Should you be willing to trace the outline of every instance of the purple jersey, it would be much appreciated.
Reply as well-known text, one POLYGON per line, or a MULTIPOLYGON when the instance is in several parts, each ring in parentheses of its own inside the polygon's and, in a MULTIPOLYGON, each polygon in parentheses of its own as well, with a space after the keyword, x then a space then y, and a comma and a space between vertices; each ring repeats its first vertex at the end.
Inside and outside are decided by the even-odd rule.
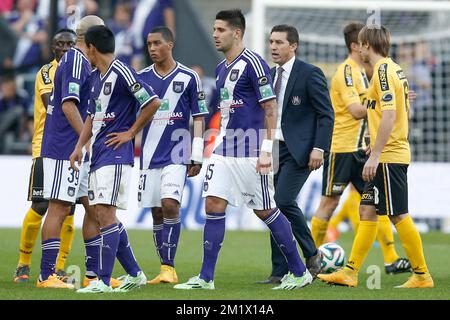
POLYGON ((91 165, 90 172, 94 171, 104 166, 119 164, 134 164, 134 144, 132 140, 127 143, 122 145, 116 150, 111 147, 106 146, 105 142, 109 139, 107 135, 114 132, 125 132, 133 125, 136 120, 136 115, 139 110, 157 97, 152 88, 144 82, 137 78, 136 72, 130 67, 115 59, 105 74, 101 76, 98 70, 93 72, 91 78, 91 92, 89 102, 88 112, 93 120, 92 135, 91 165))
POLYGON ((71 48, 61 59, 58 67, 55 72, 54 87, 49 102, 45 122, 41 155, 45 157, 60 160, 68 160, 78 140, 79 136, 69 123, 62 109, 63 102, 69 100, 74 100, 77 106, 79 113, 84 121, 86 114, 90 87, 88 79, 91 73, 91 67, 89 62, 82 52, 76 48, 71 48))
POLYGON ((231 157, 255 157, 259 156, 260 143, 263 138, 262 131, 264 128, 265 113, 260 103, 276 98, 272 86, 272 80, 270 74, 270 70, 266 62, 257 54, 245 48, 242 53, 229 64, 224 60, 216 67, 216 83, 220 96, 221 126, 221 133, 216 139, 216 143, 214 153, 231 157))
POLYGON ((196 72, 177 62, 176 68, 167 75, 163 77, 158 74, 153 65, 139 72, 141 79, 147 83, 151 84, 161 101, 161 105, 151 122, 144 128, 141 149, 141 159, 140 169, 147 169, 160 168, 172 164, 187 163, 189 156, 186 151, 191 149, 187 148, 191 141, 189 133, 189 123, 191 112, 193 116, 204 116, 208 114, 208 110, 205 101, 205 97, 199 77, 196 72), (180 151, 172 155, 172 152, 176 146, 180 151))

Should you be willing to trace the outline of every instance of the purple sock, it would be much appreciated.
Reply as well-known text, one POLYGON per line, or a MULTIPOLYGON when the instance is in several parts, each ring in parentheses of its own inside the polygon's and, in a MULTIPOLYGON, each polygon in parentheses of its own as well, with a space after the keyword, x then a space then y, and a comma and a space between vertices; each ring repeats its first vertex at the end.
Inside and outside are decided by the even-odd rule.
POLYGON ((297 249, 296 241, 293 235, 291 226, 287 218, 282 214, 278 208, 275 208, 264 221, 264 222, 269 228, 276 243, 279 245, 280 249, 284 254, 288 264, 289 271, 296 276, 302 276, 306 270, 306 268, 301 259, 297 249))
POLYGON ((55 273, 55 268, 57 257, 60 247, 60 238, 51 238, 42 242, 42 251, 41 266, 41 270, 39 280, 43 281, 47 280, 49 276, 55 273))
POLYGON ((101 241, 99 257, 99 272, 98 276, 106 285, 110 286, 110 280, 112 273, 119 243, 120 236, 119 233, 119 228, 116 222, 108 227, 100 229, 101 233, 101 241))
POLYGON ((218 257, 219 252, 223 242, 225 233, 225 213, 206 213, 206 220, 204 229, 203 244, 204 249, 203 260, 202 266, 200 274, 200 278, 208 282, 214 278, 215 267, 218 257))
POLYGON ((162 247, 162 264, 167 265, 174 267, 174 260, 176 252, 180 234, 181 224, 181 220, 179 217, 174 219, 164 218, 164 224, 162 234, 162 238, 163 242, 162 247))
POLYGON ((163 224, 154 224, 153 227, 153 238, 156 250, 161 263, 162 263, 162 240, 163 228, 163 224))
POLYGON ((86 251, 85 260, 86 270, 85 275, 88 277, 97 277, 98 273, 99 265, 99 250, 101 243, 101 237, 102 236, 98 235, 90 239, 84 240, 85 246, 85 253, 86 251))
POLYGON ((117 258, 124 269, 128 274, 134 277, 137 276, 138 272, 142 270, 140 268, 138 265, 133 252, 130 244, 128 238, 127 232, 122 223, 119 223, 118 228, 119 226, 119 232, 120 238, 117 253, 117 258))

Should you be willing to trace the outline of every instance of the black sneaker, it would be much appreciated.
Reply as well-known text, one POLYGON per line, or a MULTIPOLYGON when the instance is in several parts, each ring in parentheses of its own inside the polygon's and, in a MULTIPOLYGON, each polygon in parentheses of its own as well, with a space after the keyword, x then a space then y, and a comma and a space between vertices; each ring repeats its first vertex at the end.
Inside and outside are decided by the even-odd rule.
POLYGON ((21 265, 16 268, 14 276, 13 281, 17 283, 25 283, 29 282, 30 268, 28 265, 21 265))
POLYGON ((413 272, 412 271, 411 265, 408 259, 404 258, 399 258, 391 264, 387 265, 385 265, 385 270, 386 274, 397 274, 409 272, 413 272))
POLYGON ((322 267, 322 263, 323 257, 321 251, 318 250, 317 254, 316 255, 309 258, 306 258, 306 267, 310 273, 314 280, 321 271, 322 267))

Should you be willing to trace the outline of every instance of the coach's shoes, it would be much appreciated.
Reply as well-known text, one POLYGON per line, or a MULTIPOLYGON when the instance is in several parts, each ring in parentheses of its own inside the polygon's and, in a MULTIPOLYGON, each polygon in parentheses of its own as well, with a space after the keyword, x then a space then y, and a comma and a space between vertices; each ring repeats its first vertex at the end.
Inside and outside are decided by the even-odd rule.
POLYGON ((270 276, 269 278, 265 280, 257 281, 256 284, 280 284, 281 282, 282 277, 274 276, 270 276))
POLYGON ((142 271, 139 271, 137 275, 134 277, 130 275, 126 275, 118 288, 114 289, 114 292, 128 292, 141 287, 143 285, 147 284, 147 279, 145 275, 142 271))
MULTIPOLYGON (((111 278, 110 281, 110 285, 111 285, 113 289, 118 288, 122 282, 120 279, 111 278)), ((92 281, 95 281, 99 279, 97 277, 91 278, 89 278, 85 276, 83 282, 83 287, 87 287, 92 281)), ((124 276, 123 278, 125 278, 124 276)))
POLYGON ((174 267, 167 265, 161 265, 160 269, 160 273, 153 279, 147 282, 150 284, 169 283, 174 283, 172 284, 178 283, 178 279, 176 271, 174 267))
POLYGON ((15 273, 13 280, 16 283, 27 283, 29 282, 30 268, 28 265, 21 265, 16 268, 15 273))
POLYGON ((345 267, 344 268, 329 274, 319 274, 318 277, 321 280, 330 284, 337 285, 352 287, 356 287, 358 284, 358 273, 355 271, 345 267))
POLYGON ((408 272, 412 272, 411 264, 410 263, 408 259, 404 258, 399 258, 392 263, 387 265, 385 265, 385 270, 386 274, 396 274, 408 272))
POLYGON ((419 274, 413 273, 407 281, 403 284, 399 286, 394 287, 397 288, 433 288, 434 286, 434 282, 430 274, 431 273, 419 274))
POLYGON ((175 289, 190 290, 200 289, 209 290, 214 290, 215 288, 213 279, 208 282, 207 282, 199 277, 201 276, 195 276, 191 278, 185 283, 179 284, 178 284, 174 286, 175 289))
POLYGON ((113 292, 113 289, 111 285, 107 285, 101 280, 95 279, 91 281, 90 281, 88 285, 85 287, 77 290, 76 292, 79 293, 109 293, 113 292))
POLYGON ((271 289, 276 290, 290 290, 299 289, 312 283, 313 282, 313 278, 309 271, 307 270, 306 270, 303 275, 299 277, 294 275, 290 273, 286 274, 282 279, 280 285, 273 288, 271 289))
POLYGON ((38 278, 36 285, 39 288, 48 288, 67 289, 74 289, 74 285, 66 283, 60 280, 56 274, 52 274, 54 275, 49 276, 47 280, 41 281, 38 278))
POLYGON ((306 258, 306 267, 310 273, 313 279, 314 280, 321 271, 322 269, 322 263, 323 257, 321 251, 317 250, 317 254, 309 258, 306 258))

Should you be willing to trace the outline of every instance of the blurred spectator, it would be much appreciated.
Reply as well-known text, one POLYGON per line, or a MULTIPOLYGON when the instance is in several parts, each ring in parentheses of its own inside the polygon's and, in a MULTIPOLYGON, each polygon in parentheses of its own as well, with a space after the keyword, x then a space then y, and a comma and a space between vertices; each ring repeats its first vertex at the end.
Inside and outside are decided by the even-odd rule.
POLYGON ((208 107, 209 115, 205 117, 205 123, 207 126, 209 122, 214 113, 218 111, 219 97, 217 92, 215 79, 204 75, 204 71, 202 67, 197 65, 189 67, 193 70, 198 74, 201 80, 204 92, 206 97, 205 96, 206 103, 208 107))
POLYGON ((45 26, 44 21, 37 16, 34 12, 34 4, 33 0, 18 0, 16 10, 11 12, 7 17, 9 23, 11 28, 15 33, 18 38, 18 41, 14 55, 13 62, 13 67, 31 66, 40 64, 42 57, 42 48, 46 45, 47 39, 47 34, 45 30, 45 26))
POLYGON ((13 5, 14 1, 12 0, 1 0, 0 3, 0 14, 8 13, 13 10, 13 5))
POLYGON ((132 6, 129 2, 121 1, 116 4, 113 20, 108 23, 108 25, 115 35, 115 54, 117 58, 123 62, 132 66, 136 70, 140 70, 140 56, 143 52, 135 47, 134 34, 131 29, 132 6))
POLYGON ((32 133, 28 131, 28 115, 29 95, 23 90, 17 89, 16 80, 14 75, 10 74, 8 75, 4 75, 0 80, 0 153, 25 153, 29 152, 29 149, 32 133))
POLYGON ((152 64, 151 58, 148 56, 146 45, 148 33, 156 26, 168 26, 174 35, 176 34, 175 23, 175 12, 172 0, 142 0, 138 2, 133 18, 132 27, 136 42, 135 46, 139 51, 143 53, 143 57, 146 59, 145 66, 152 64))
MULTIPOLYGON (((58 15, 59 19, 58 26, 60 28, 66 28, 75 29, 76 24, 83 16, 87 15, 96 14, 98 10, 98 3, 94 0, 58 0, 58 15)), ((39 0, 37 11, 37 15, 42 19, 47 20, 49 19, 50 7, 51 0, 39 0)))

